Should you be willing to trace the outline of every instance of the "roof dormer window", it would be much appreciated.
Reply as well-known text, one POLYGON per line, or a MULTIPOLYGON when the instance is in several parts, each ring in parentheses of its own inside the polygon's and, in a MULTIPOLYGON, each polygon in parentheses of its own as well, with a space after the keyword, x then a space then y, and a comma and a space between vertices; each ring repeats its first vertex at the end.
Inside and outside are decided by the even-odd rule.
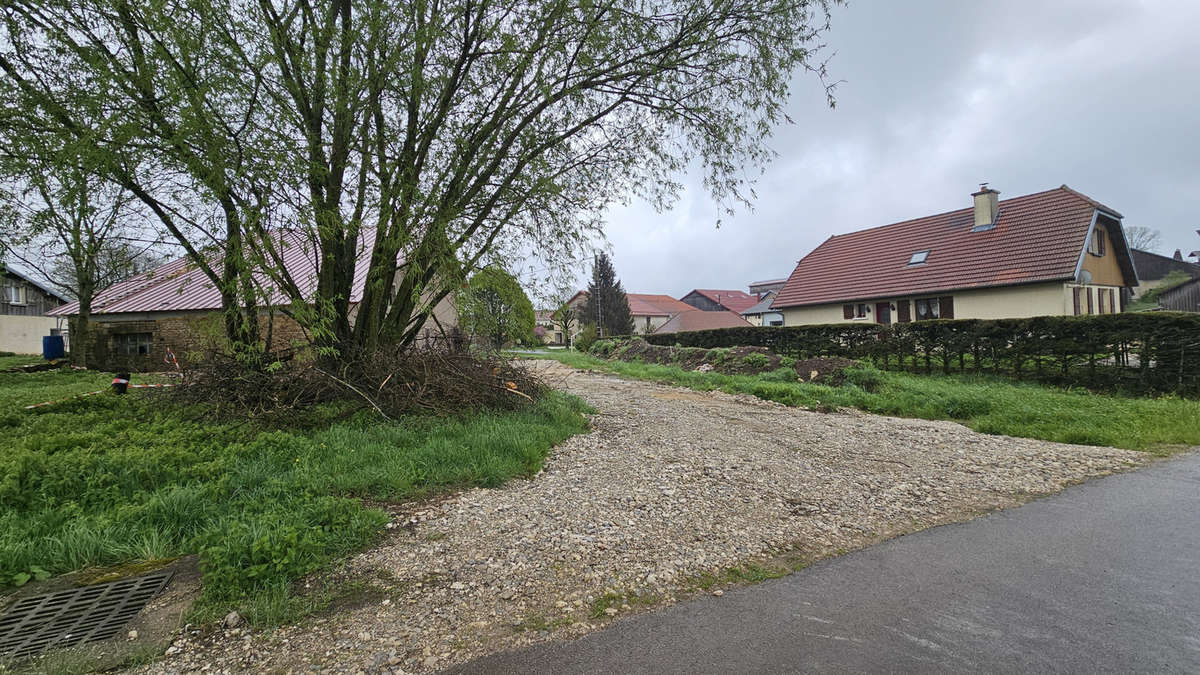
POLYGON ((907 264, 909 266, 924 264, 931 250, 921 250, 913 253, 910 258, 907 264))

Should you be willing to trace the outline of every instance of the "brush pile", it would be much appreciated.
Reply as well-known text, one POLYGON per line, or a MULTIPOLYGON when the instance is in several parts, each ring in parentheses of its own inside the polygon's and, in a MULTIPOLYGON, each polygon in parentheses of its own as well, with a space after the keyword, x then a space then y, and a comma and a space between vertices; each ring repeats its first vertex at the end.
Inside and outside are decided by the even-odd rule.
POLYGON ((455 414, 477 410, 516 409, 529 404, 542 394, 546 386, 526 368, 492 353, 436 346, 400 348, 385 348, 342 362, 333 367, 319 361, 301 358, 274 361, 261 368, 250 368, 227 354, 213 353, 187 367, 184 386, 177 387, 170 395, 180 403, 209 405, 218 415, 228 417, 283 417, 317 404, 341 402, 356 407, 366 407, 387 418, 413 413, 455 414))

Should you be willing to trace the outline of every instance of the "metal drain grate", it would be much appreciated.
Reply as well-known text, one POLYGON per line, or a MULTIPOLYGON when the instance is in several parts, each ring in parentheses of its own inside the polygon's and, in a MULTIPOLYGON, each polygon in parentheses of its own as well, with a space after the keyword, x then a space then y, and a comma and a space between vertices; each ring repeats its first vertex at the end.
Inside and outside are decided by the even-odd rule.
POLYGON ((18 659, 33 655, 47 649, 68 647, 112 637, 154 597, 171 579, 173 571, 161 571, 142 576, 20 599, 0 618, 0 655, 18 659))

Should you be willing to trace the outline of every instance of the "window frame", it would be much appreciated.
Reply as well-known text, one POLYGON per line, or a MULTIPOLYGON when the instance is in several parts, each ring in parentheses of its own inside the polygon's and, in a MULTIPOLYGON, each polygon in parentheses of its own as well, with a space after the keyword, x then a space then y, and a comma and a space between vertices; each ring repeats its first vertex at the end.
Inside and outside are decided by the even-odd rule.
POLYGON ((936 320, 941 319, 940 304, 940 295, 934 297, 918 298, 914 300, 913 317, 913 321, 936 320), (921 310, 923 305, 931 316, 923 316, 921 310))
POLYGON ((1103 257, 1106 252, 1106 246, 1104 230, 1096 227, 1093 231, 1088 243, 1088 253, 1096 257, 1103 257))
POLYGON ((29 298, 28 287, 20 284, 12 284, 7 286, 6 285, 5 300, 9 305, 25 306, 29 305, 29 298))
POLYGON ((926 263, 931 252, 931 249, 917 250, 911 254, 907 266, 913 266, 922 265, 926 263))
POLYGON ((153 350, 153 332, 144 332, 121 333, 113 334, 113 350, 117 356, 130 357, 150 356, 153 350), (141 351, 144 346, 145 351, 141 351))

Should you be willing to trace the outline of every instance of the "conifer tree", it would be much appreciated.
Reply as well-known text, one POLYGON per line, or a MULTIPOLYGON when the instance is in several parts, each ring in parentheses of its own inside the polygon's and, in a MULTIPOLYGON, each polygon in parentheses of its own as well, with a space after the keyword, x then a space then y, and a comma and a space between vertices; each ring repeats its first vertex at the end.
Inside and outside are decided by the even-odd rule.
POLYGON ((615 270, 607 254, 601 253, 596 256, 592 278, 588 288, 588 297, 581 320, 585 324, 596 325, 598 337, 632 334, 633 322, 626 294, 620 282, 616 277, 615 270))

